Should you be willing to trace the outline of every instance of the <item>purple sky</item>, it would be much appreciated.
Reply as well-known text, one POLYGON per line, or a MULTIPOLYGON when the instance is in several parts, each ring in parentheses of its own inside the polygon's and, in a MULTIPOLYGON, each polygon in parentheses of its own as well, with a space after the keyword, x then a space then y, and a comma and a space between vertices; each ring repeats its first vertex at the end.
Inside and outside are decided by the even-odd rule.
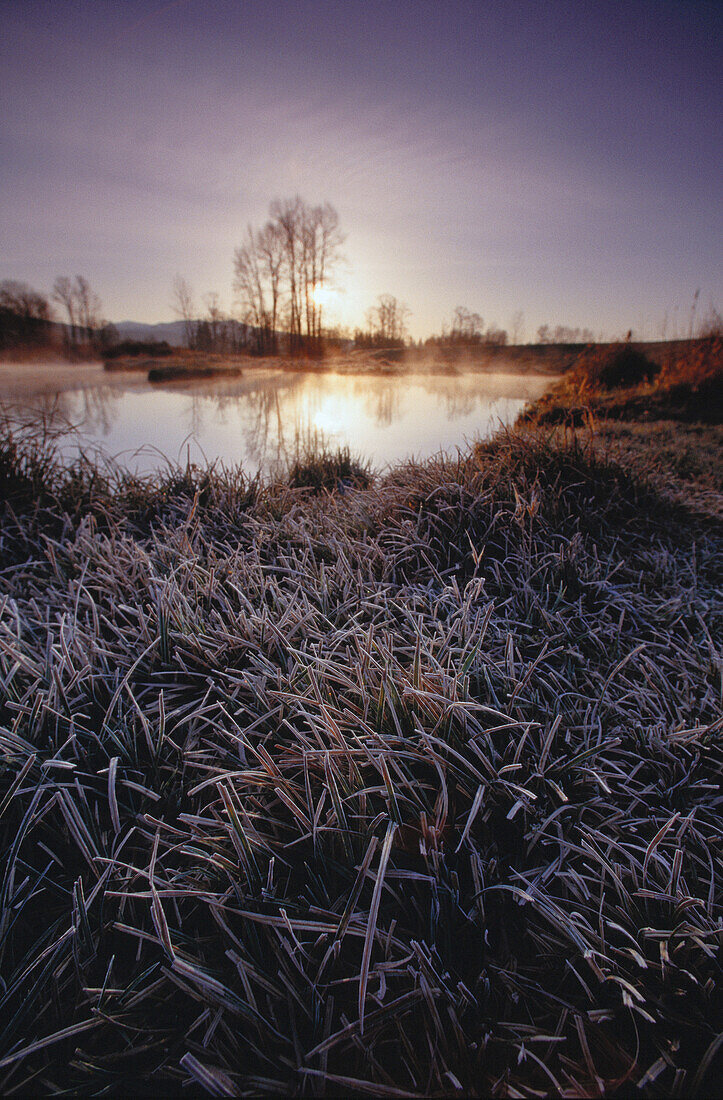
POLYGON ((587 326, 610 335, 632 329, 658 339, 667 312, 667 334, 686 334, 693 293, 700 286, 700 311, 723 305, 721 269, 721 18, 711 3, 487 0, 315 0, 309 3, 258 0, 1 0, 0 110, 0 278, 19 278, 49 292, 56 274, 85 274, 100 295, 110 319, 172 320, 171 283, 182 272, 201 295, 217 289, 226 308, 232 308, 232 256, 247 224, 261 225, 273 197, 333 202, 347 236, 345 269, 339 272, 338 320, 355 325, 379 292, 391 292, 410 305, 413 336, 438 331, 459 303, 506 327, 516 309, 524 310, 527 339, 542 322, 587 326))

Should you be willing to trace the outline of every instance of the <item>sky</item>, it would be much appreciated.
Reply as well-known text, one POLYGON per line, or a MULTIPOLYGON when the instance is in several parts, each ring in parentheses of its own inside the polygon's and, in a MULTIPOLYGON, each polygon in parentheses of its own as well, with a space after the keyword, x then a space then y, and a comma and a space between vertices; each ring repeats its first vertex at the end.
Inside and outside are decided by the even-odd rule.
POLYGON ((0 278, 20 279, 48 293, 57 274, 84 274, 100 296, 109 320, 172 321, 172 282, 179 272, 193 285, 199 302, 211 290, 233 311, 233 254, 248 225, 262 226, 271 200, 295 196, 335 205, 346 237, 333 319, 354 327, 381 292, 393 294, 410 308, 410 332, 416 339, 441 330, 458 304, 480 313, 486 323, 509 328, 514 312, 523 310, 525 339, 542 323, 584 326, 610 337, 632 330, 650 339, 687 333, 693 296, 700 289, 698 312, 723 306, 721 172, 723 24, 718 5, 697 0, 569 0, 296 0, 0 0, 0 278))

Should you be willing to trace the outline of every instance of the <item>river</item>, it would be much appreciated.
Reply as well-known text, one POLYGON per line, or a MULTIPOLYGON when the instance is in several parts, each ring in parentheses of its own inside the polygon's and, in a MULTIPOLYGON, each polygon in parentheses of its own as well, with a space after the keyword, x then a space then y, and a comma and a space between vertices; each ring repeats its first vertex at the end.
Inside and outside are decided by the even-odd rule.
POLYGON ((466 372, 433 372, 385 375, 251 368, 240 377, 151 386, 143 375, 106 373, 97 365, 1 365, 0 370, 0 407, 15 421, 42 423, 59 434, 58 444, 64 456, 102 452, 133 472, 148 473, 169 461, 178 462, 241 464, 249 474, 271 474, 293 456, 297 448, 315 440, 333 447, 345 446, 378 470, 408 457, 423 459, 441 451, 453 451, 513 423, 519 412, 550 385, 551 377, 529 374, 466 372))

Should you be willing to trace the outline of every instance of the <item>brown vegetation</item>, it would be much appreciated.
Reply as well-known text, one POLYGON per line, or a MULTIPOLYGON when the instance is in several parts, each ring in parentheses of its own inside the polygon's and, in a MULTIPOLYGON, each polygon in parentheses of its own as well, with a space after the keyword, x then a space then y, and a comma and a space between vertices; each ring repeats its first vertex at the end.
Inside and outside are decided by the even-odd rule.
POLYGON ((644 346, 646 350, 627 344, 586 350, 577 360, 573 367, 544 398, 524 414, 523 421, 542 425, 562 423, 582 425, 590 414, 597 418, 623 420, 675 420, 716 424, 723 420, 723 340, 719 335, 673 345, 644 346))

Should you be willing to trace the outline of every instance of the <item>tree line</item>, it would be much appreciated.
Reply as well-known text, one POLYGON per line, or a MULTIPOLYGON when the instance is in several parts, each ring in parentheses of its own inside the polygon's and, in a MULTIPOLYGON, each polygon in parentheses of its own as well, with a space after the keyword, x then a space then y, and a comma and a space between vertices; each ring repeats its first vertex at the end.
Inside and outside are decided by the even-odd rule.
POLYGON ((595 342, 595 336, 591 329, 558 325, 554 327, 548 324, 542 324, 537 330, 537 344, 562 344, 591 343, 595 342))
MULTIPOLYGON (((410 308, 393 294, 382 293, 365 314, 365 326, 356 328, 353 333, 344 333, 325 324, 325 292, 333 286, 345 239, 336 209, 329 202, 313 205, 298 197, 274 200, 269 206, 269 217, 262 227, 248 226, 241 244, 235 249, 233 261, 235 299, 239 308, 240 323, 226 316, 219 308, 219 296, 213 292, 205 297, 206 314, 201 320, 189 282, 179 274, 173 283, 173 304, 176 315, 183 320, 187 346, 200 348, 207 344, 216 351, 239 346, 262 355, 299 352, 320 353, 325 340, 346 337, 359 348, 402 348, 408 343, 410 308)), ((462 306, 456 308, 450 329, 426 343, 453 343, 506 344, 507 332, 491 324, 485 331, 479 315, 462 306)), ((518 312, 513 323, 520 327, 522 315, 518 312)))
POLYGON ((508 332, 492 324, 488 325, 486 330, 481 315, 463 306, 457 306, 454 311, 449 328, 443 326, 441 335, 433 335, 424 342, 426 346, 454 347, 459 346, 504 346, 508 344, 509 340, 508 332))
POLYGON ((88 350, 101 351, 117 340, 117 333, 114 326, 104 319, 101 300, 84 276, 78 275, 74 278, 60 275, 54 282, 51 298, 22 282, 7 279, 0 282, 0 348, 43 347, 57 342, 59 334, 66 351, 75 353, 88 350), (58 322, 54 304, 61 307, 62 324, 58 322))
MULTIPOLYGON (((233 289, 238 310, 235 317, 224 312, 217 291, 206 294, 200 311, 191 286, 183 275, 177 275, 172 286, 172 309, 183 322, 185 346, 196 350, 225 353, 250 352, 262 355, 285 353, 320 354, 325 341, 343 339, 365 348, 401 348, 409 343, 410 308, 391 293, 381 294, 365 314, 365 323, 352 333, 331 328, 326 315, 328 292, 334 287, 345 239, 336 209, 328 202, 311 205, 299 196, 271 201, 266 222, 260 228, 249 225, 233 256, 233 289)), ((84 276, 58 276, 49 298, 24 283, 9 280, 0 283, 0 348, 56 343, 60 332, 67 351, 104 351, 120 340, 114 326, 103 318, 102 303, 84 276), (58 326, 54 306, 60 307, 63 324, 58 326)), ((485 325, 480 314, 460 304, 440 333, 426 338, 422 347, 503 346, 510 342, 508 331, 493 324, 485 325)), ((544 324, 537 329, 537 343, 590 343, 594 341, 592 330, 544 324)), ((519 344, 525 320, 519 310, 511 321, 512 344, 519 344)))

